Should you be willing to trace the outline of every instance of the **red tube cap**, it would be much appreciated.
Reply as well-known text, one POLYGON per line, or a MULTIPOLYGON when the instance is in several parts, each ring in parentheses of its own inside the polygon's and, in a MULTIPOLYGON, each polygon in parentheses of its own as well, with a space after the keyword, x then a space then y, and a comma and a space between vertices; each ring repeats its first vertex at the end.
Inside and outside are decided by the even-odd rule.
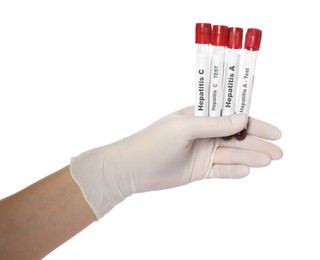
POLYGON ((242 47, 243 33, 243 29, 241 28, 236 27, 233 27, 229 28, 229 36, 228 43, 227 47, 233 49, 241 49, 242 47))
POLYGON ((262 31, 258 29, 253 28, 249 28, 246 33, 244 48, 248 50, 257 51, 260 49, 260 45, 262 36, 262 31))
POLYGON ((211 24, 209 23, 196 23, 195 42, 195 43, 200 44, 210 44, 211 42, 211 24))
POLYGON ((215 46, 223 46, 223 47, 227 46, 228 42, 229 33, 228 32, 228 27, 223 25, 213 25, 212 32, 212 42, 211 44, 215 46))

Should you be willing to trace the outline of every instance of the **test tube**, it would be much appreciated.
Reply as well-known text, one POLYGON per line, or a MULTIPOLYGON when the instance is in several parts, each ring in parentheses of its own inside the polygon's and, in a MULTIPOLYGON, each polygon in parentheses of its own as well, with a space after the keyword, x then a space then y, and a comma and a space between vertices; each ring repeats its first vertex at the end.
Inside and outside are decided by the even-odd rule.
POLYGON ((195 97, 194 116, 208 116, 209 94, 210 65, 210 61, 209 46, 211 42, 211 23, 197 23, 196 26, 195 38, 196 48, 196 59, 195 82, 195 97))
POLYGON ((258 29, 253 28, 249 28, 246 33, 244 47, 245 51, 244 51, 240 74, 238 94, 237 98, 236 113, 243 113, 249 115, 250 106, 253 87, 254 82, 256 61, 257 55, 260 48, 261 39, 262 35, 262 31, 258 29))
POLYGON ((223 85, 224 85, 224 92, 222 110, 222 116, 232 115, 235 113, 236 95, 236 89, 239 77, 241 49, 242 48, 243 28, 234 27, 229 28, 229 33, 228 44, 226 49, 225 58, 225 73, 223 85))
POLYGON ((209 116, 212 117, 221 116, 222 103, 223 97, 223 83, 224 69, 225 49, 227 45, 228 41, 228 27, 223 25, 213 25, 212 30, 211 55, 210 77, 209 100, 209 116))

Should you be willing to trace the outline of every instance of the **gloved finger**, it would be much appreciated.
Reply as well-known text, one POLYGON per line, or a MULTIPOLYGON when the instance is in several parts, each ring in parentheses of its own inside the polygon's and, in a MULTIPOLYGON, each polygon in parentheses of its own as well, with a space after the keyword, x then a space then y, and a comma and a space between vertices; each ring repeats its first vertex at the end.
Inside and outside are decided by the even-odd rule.
MULTIPOLYGON (((248 129, 247 133, 253 135, 266 139, 272 140, 276 140, 280 138, 281 136, 281 131, 276 127, 271 124, 265 122, 254 118, 253 117, 249 117, 248 123, 247 127, 248 129)), ((192 116, 194 113, 194 106, 188 106, 174 113, 180 115, 192 116)), ((245 128, 245 127, 241 129, 241 130, 245 128)))
POLYGON ((262 138, 270 140, 276 140, 280 138, 281 136, 281 131, 276 127, 271 124, 265 122, 251 117, 249 119, 248 125, 248 129, 247 131, 248 135, 253 135, 262 138))
POLYGON ((234 164, 238 164, 245 165, 249 167, 261 167, 269 165, 271 161, 271 157, 267 154, 262 152, 232 148, 224 147, 219 147, 216 151, 213 159, 213 163, 216 164, 221 164, 225 165, 234 164))
POLYGON ((273 160, 277 160, 281 158, 283 156, 283 152, 281 148, 278 146, 272 143, 254 136, 248 135, 245 140, 239 141, 234 138, 227 140, 220 139, 219 142, 219 146, 221 147, 225 147, 242 149, 256 151, 268 154, 273 160))
POLYGON ((185 122, 186 137, 190 140, 194 140, 200 138, 208 138, 221 137, 225 136, 232 135, 242 130, 247 124, 248 117, 243 114, 239 114, 235 115, 220 117, 204 117, 186 116, 182 118, 185 122))
POLYGON ((225 165, 215 164, 205 178, 209 179, 210 178, 228 178, 237 179, 245 177, 249 174, 250 170, 250 169, 248 166, 244 165, 225 165))

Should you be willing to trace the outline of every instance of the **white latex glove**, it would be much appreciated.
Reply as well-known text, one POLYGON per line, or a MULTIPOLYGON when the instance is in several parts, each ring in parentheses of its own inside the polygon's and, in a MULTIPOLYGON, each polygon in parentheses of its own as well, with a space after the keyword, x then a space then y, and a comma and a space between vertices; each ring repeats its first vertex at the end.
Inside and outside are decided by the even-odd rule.
POLYGON ((242 142, 233 138, 226 140, 217 137, 229 136, 239 132, 247 126, 248 118, 243 114, 214 118, 193 116, 193 107, 188 107, 164 117, 141 131, 117 142, 82 153, 78 157, 72 158, 70 166, 72 176, 80 188, 86 200, 98 219, 108 212, 117 204, 132 194, 154 190, 165 189, 183 185, 206 178, 241 178, 247 176, 249 172, 249 167, 259 167, 268 165, 272 159, 279 159, 282 155, 281 149, 274 144, 265 140, 274 140, 280 138, 281 134, 277 128, 271 125, 252 118, 249 119, 248 135, 242 142))

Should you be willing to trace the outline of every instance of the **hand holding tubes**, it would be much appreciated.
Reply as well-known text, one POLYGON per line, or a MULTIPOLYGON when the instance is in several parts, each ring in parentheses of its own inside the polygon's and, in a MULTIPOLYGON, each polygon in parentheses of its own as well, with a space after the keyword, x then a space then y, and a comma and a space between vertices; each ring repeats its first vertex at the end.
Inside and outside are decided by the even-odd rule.
POLYGON ((174 113, 167 115, 141 131, 117 142, 87 151, 72 159, 70 167, 72 176, 80 188, 86 200, 98 219, 108 212, 117 204, 132 194, 154 190, 166 189, 187 184, 198 180, 210 178, 241 178, 248 175, 250 167, 260 167, 268 165, 271 161, 282 157, 282 149, 267 140, 275 140, 281 137, 281 132, 275 127, 262 121, 247 117, 242 114, 214 118, 193 116, 193 107, 188 107, 174 113), (219 137, 234 135, 246 127, 250 120, 247 139, 240 141, 233 138, 229 140, 224 140, 219 137))

